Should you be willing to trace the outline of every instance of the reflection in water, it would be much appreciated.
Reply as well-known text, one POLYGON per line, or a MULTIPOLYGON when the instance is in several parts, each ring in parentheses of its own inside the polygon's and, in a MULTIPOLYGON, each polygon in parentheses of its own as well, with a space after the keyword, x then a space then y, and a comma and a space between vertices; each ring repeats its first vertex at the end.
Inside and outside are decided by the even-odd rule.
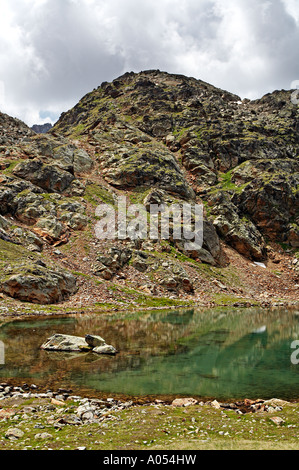
POLYGON ((124 315, 77 315, 58 318, 44 318, 22 321, 18 320, 3 324, 0 328, 0 339, 5 345, 5 365, 0 366, 0 380, 14 379, 24 382, 34 382, 49 388, 70 388, 80 394, 95 392, 120 394, 133 396, 150 395, 189 395, 222 399, 237 398, 272 398, 297 399, 299 390, 298 366, 291 364, 291 343, 299 337, 299 316, 297 311, 254 309, 233 309, 220 308, 209 310, 194 310, 140 313, 124 315), (39 346, 55 332, 73 335, 98 334, 105 338, 106 342, 115 346, 120 352, 116 357, 100 356, 93 353, 63 353, 42 351, 39 346))

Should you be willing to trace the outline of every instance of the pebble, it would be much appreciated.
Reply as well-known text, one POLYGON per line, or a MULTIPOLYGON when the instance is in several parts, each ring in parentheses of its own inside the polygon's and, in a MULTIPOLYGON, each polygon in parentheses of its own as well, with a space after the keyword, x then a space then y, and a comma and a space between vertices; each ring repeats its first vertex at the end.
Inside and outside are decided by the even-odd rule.
POLYGON ((5 437, 10 440, 14 440, 22 438, 24 436, 24 432, 18 428, 9 428, 5 434, 5 437))
POLYGON ((275 424, 279 426, 283 424, 284 424, 285 421, 282 418, 278 417, 271 417, 270 420, 275 424))
MULTIPOLYGON (((66 425, 71 424, 82 425, 90 423, 99 423, 106 419, 112 419, 108 412, 126 409, 134 405, 132 401, 120 402, 113 398, 102 399, 86 398, 75 395, 71 395, 64 390, 60 390, 60 394, 49 390, 45 393, 37 393, 37 386, 12 387, 7 384, 0 384, 0 400, 13 399, 45 399, 50 401, 34 406, 25 406, 22 413, 18 414, 11 410, 0 410, 0 419, 23 420, 28 419, 34 413, 38 413, 38 411, 53 412, 53 416, 48 417, 48 422, 53 424, 54 428, 60 428, 66 425), (74 405, 69 406, 71 401, 78 404, 74 405), (71 410, 73 414, 69 414, 71 410), (29 392, 26 390, 33 390, 29 392)), ((11 439, 17 439, 21 437, 22 430, 12 431, 18 428, 13 428, 9 430, 10 434, 5 437, 11 439)), ((42 424, 36 423, 34 429, 45 429, 42 424)), ((39 439, 42 439, 41 435, 46 433, 42 433, 37 435, 39 439)))
POLYGON ((53 439, 53 436, 50 434, 45 432, 43 433, 39 433, 35 435, 35 439, 38 440, 44 440, 53 439))

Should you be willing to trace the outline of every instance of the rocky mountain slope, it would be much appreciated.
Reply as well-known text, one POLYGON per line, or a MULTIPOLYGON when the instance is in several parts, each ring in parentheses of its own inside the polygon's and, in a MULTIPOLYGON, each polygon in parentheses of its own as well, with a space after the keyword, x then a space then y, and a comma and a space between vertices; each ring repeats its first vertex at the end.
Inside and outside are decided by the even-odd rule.
POLYGON ((104 83, 87 95, 72 109, 62 115, 54 127, 46 134, 36 134, 22 123, 0 113, 0 287, 3 309, 24 308, 24 302, 52 305, 59 302, 59 309, 150 307, 191 304, 297 301, 298 297, 298 278, 299 221, 298 206, 299 160, 298 107, 291 102, 291 91, 276 91, 256 101, 242 100, 237 96, 196 79, 157 71, 147 71, 136 74, 128 73, 109 83, 104 83), (128 201, 148 207, 151 203, 166 204, 201 203, 205 207, 203 249, 188 252, 178 240, 100 240, 94 235, 98 217, 95 208, 104 203, 115 209, 119 195, 126 196, 128 201))

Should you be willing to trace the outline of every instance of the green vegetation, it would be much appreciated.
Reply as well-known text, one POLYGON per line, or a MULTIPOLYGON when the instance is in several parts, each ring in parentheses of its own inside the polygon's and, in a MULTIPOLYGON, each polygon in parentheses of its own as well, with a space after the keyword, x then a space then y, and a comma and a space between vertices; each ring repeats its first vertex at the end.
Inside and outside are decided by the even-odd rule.
POLYGON ((215 294, 211 294, 212 299, 213 299, 218 306, 232 306, 237 304, 241 304, 258 305, 258 302, 255 302, 251 299, 241 298, 233 295, 225 294, 213 293, 215 294))
POLYGON ((8 167, 1 173, 6 174, 10 175, 9 174, 13 173, 13 171, 18 164, 23 162, 23 159, 20 159, 12 161, 8 167))
POLYGON ((122 302, 129 302, 128 308, 139 309, 148 308, 160 308, 176 306, 177 307, 182 307, 186 305, 190 305, 190 301, 175 299, 164 297, 157 297, 147 294, 141 292, 133 288, 115 285, 111 284, 110 289, 116 293, 121 293, 122 298, 122 302))
POLYGON ((103 202, 106 204, 110 205, 114 205, 114 201, 113 194, 108 190, 107 189, 96 184, 90 184, 86 186, 84 197, 85 200, 90 203, 94 206, 96 206, 103 202))
POLYGON ((218 189, 220 186, 222 190, 229 191, 231 190, 237 193, 241 193, 248 183, 246 183, 242 185, 238 185, 233 182, 232 183, 233 170, 231 170, 226 173, 219 173, 219 178, 220 182, 218 186, 218 189))

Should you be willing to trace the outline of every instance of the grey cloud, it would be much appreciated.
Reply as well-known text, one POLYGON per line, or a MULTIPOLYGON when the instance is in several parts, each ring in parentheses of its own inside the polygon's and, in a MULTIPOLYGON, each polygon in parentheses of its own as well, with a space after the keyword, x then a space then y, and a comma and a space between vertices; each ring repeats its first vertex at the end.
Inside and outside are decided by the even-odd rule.
POLYGON ((5 86, 5 104, 0 102, 0 109, 13 113, 31 124, 39 118, 39 112, 48 110, 51 115, 58 115, 72 106, 84 95, 102 82, 111 80, 125 72, 157 68, 166 71, 191 75, 243 96, 257 97, 277 88, 289 88, 292 81, 299 79, 299 63, 297 59, 297 48, 299 37, 299 26, 291 12, 295 12, 299 18, 299 7, 291 0, 196 0, 63 0, 2 0, 0 11, 0 83, 5 86))

